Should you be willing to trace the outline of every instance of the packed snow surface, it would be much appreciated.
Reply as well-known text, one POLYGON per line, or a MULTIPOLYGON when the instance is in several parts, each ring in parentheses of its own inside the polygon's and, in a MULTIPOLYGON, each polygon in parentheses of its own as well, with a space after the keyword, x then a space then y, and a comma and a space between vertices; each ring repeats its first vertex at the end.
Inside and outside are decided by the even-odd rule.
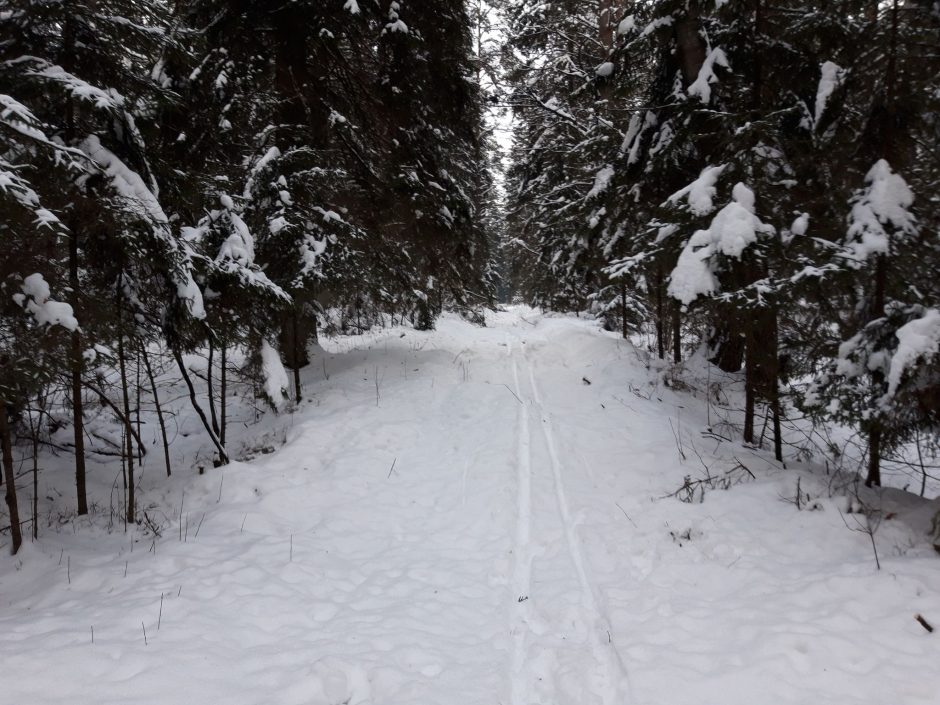
MULTIPOLYGON (((107 533, 78 521, 26 545, 18 558, 0 557, 0 651, 4 672, 0 703, 13 704, 440 705, 572 705, 937 704, 939 642, 913 619, 916 612, 940 624, 940 562, 919 533, 900 520, 884 521, 876 536, 883 569, 876 571, 868 535, 847 529, 839 512, 849 509, 845 497, 828 495, 825 476, 804 468, 781 469, 761 451, 702 435, 709 425, 705 402, 665 385, 667 371, 589 320, 542 317, 532 310, 514 309, 491 316, 485 329, 446 316, 430 334, 398 329, 333 342, 305 372, 307 402, 281 418, 287 441, 277 452, 187 478, 178 467, 169 493, 157 459, 144 467, 142 507, 165 528, 156 540, 142 529, 107 533), (688 504, 669 496, 686 478, 726 472, 740 462, 756 477, 688 504), (813 499, 801 509, 782 499, 795 497, 798 477, 813 499)), ((903 508, 900 491, 881 498, 903 508)))

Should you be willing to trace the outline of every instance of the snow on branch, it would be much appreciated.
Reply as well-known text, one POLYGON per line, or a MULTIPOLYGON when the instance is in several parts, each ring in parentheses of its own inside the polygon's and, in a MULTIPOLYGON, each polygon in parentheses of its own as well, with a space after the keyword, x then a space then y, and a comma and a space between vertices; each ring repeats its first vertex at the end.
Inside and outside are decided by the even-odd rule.
POLYGON ((915 364, 918 360, 925 359, 940 355, 940 310, 934 308, 926 311, 922 317, 911 321, 899 328, 895 333, 899 344, 891 359, 888 380, 889 386, 887 394, 888 399, 895 394, 905 372, 915 364))
POLYGON ((820 66, 821 73, 816 95, 814 115, 814 122, 818 123, 826 108, 829 98, 843 80, 845 71, 835 63, 830 61, 826 61, 820 66))
POLYGON ((701 216, 710 213, 714 208, 713 200, 716 193, 716 182, 727 166, 728 165, 709 166, 704 168, 697 179, 679 191, 668 197, 667 203, 675 203, 681 199, 686 198, 690 210, 694 215, 701 216))
POLYGON ((853 199, 847 235, 847 246, 850 258, 858 262, 863 262, 873 254, 888 254, 891 249, 891 239, 899 236, 912 235, 916 232, 916 220, 910 210, 915 196, 903 177, 893 171, 887 161, 881 159, 876 162, 865 177, 866 187, 858 191, 853 199))
POLYGON ((709 104, 711 97, 711 84, 718 82, 718 78, 715 72, 715 66, 730 68, 725 52, 720 48, 713 48, 704 61, 700 69, 696 80, 688 87, 687 92, 689 96, 696 96, 705 104, 709 104))
POLYGON ((34 57, 30 57, 31 61, 36 63, 37 68, 26 71, 26 75, 49 81, 59 85, 69 92, 75 98, 90 103, 99 109, 114 111, 122 111, 124 107, 124 97, 113 89, 102 89, 87 82, 70 73, 59 66, 34 57))
POLYGON ((755 214, 755 194, 741 182, 733 187, 732 201, 718 212, 707 229, 696 231, 683 250, 671 275, 668 290, 669 295, 687 305, 699 296, 713 294, 718 288, 716 254, 739 260, 746 248, 757 241, 759 234, 772 234, 776 230, 771 226, 762 222, 755 214))
POLYGON ((32 315, 38 325, 43 326, 61 326, 70 331, 76 331, 79 326, 70 304, 55 301, 51 299, 51 293, 49 285, 40 273, 34 273, 25 278, 21 286, 22 293, 13 294, 14 301, 32 315))

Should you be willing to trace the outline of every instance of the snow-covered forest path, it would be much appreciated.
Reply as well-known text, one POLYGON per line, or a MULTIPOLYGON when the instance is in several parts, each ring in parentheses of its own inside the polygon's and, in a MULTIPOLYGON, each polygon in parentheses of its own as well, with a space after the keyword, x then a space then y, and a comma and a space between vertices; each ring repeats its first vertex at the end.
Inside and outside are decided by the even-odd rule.
POLYGON ((867 536, 845 530, 834 500, 805 478, 822 511, 801 511, 779 499, 794 491, 795 473, 775 468, 760 452, 701 438, 706 411, 699 399, 671 391, 631 345, 581 319, 543 317, 525 308, 495 314, 482 329, 446 315, 431 334, 397 329, 334 342, 307 371, 308 402, 292 417, 281 417, 287 442, 274 452, 178 483, 167 495, 147 494, 142 505, 164 528, 161 538, 90 528, 51 534, 0 565, 0 652, 4 657, 0 703, 297 705, 752 705, 756 703, 937 703, 936 645, 911 616, 936 611, 940 582, 935 556, 900 523, 878 532, 884 570, 875 572, 867 536), (759 478, 691 504, 663 498, 706 465, 718 474, 742 460, 759 478))

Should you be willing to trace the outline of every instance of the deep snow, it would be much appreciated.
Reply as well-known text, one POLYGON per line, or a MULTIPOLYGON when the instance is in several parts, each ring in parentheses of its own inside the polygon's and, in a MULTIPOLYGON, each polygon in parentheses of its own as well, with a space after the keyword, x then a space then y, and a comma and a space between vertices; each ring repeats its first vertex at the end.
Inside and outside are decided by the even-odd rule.
POLYGON ((162 508, 168 518, 162 537, 83 527, 44 534, 15 558, 0 558, 0 703, 303 705, 576 705, 935 704, 940 702, 940 638, 914 622, 917 613, 940 626, 940 562, 923 535, 925 519, 940 506, 887 490, 877 501, 899 516, 882 521, 875 535, 883 570, 876 570, 868 535, 846 528, 857 526, 837 485, 818 470, 778 468, 763 452, 701 434, 708 422, 703 401, 665 386, 668 373, 593 322, 514 309, 492 316, 483 330, 449 316, 431 333, 394 329, 356 340, 338 340, 306 374, 308 404, 280 421, 287 443, 275 453, 162 486, 154 480, 142 506, 162 508), (670 496, 687 476, 717 475, 742 463, 757 477, 689 504, 670 496), (807 500, 793 505, 798 476, 807 500))

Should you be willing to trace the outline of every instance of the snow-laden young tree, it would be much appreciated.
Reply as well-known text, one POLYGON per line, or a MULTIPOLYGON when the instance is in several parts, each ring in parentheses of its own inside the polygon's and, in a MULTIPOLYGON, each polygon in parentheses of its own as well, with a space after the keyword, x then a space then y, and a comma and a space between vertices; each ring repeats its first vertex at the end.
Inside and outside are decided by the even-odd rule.
POLYGON ((61 369, 61 360, 69 355, 70 331, 77 331, 78 322, 70 305, 53 299, 53 292, 62 297, 66 275, 61 261, 48 256, 64 246, 69 233, 59 218, 46 207, 32 182, 40 182, 56 169, 60 160, 66 169, 71 156, 46 137, 39 122, 22 104, 4 93, 0 98, 0 128, 3 134, 4 155, 0 160, 0 232, 6 256, 0 258, 0 411, 0 448, 2 452, 2 478, 9 515, 13 553, 17 552, 22 542, 12 448, 14 440, 13 425, 31 400, 39 396, 45 387, 53 382, 55 371, 61 369), (31 149, 31 163, 24 162, 23 154, 31 149))
POLYGON ((117 351, 124 403, 111 404, 124 426, 127 443, 127 517, 134 519, 133 433, 129 418, 125 354, 144 333, 143 309, 153 306, 151 319, 174 307, 188 319, 204 316, 200 292, 193 279, 191 254, 172 227, 159 199, 159 188, 150 165, 153 155, 144 136, 158 104, 168 97, 152 76, 150 61, 169 39, 167 7, 161 2, 112 1, 64 3, 45 0, 0 5, 0 33, 8 39, 0 46, 0 75, 8 99, 4 122, 4 152, 13 169, 25 174, 42 162, 33 155, 48 154, 56 167, 32 185, 42 205, 57 219, 62 235, 46 255, 49 266, 65 271, 66 298, 82 326, 72 328, 68 362, 58 369, 69 378, 76 461, 77 511, 84 514, 88 507, 84 485, 83 388, 91 383, 84 373, 94 344, 117 351), (143 287, 157 296, 140 296, 143 287))
POLYGON ((233 223, 232 213, 246 230, 229 234, 251 240, 251 267, 257 272, 240 280, 257 288, 260 283, 273 308, 256 309, 258 324, 280 319, 275 335, 288 366, 294 368, 294 394, 299 397, 299 368, 307 363, 306 342, 316 335, 317 298, 330 296, 336 267, 347 261, 363 232, 354 222, 359 204, 366 204, 364 184, 376 180, 369 146, 359 129, 371 101, 364 85, 375 66, 374 49, 368 40, 375 28, 375 9, 370 5, 309 2, 268 4, 236 4, 194 0, 185 14, 186 25, 197 33, 190 71, 177 71, 193 121, 185 113, 175 117, 178 146, 205 171, 198 202, 189 217, 204 224, 195 230, 205 232, 207 213, 215 233, 233 223), (263 269, 265 282, 256 276, 263 269))
POLYGON ((818 374, 804 402, 807 409, 825 418, 835 419, 860 429, 867 441, 867 485, 881 485, 881 459, 924 429, 936 429, 940 402, 935 365, 940 349, 935 322, 940 293, 936 279, 940 256, 936 186, 939 175, 935 46, 940 42, 940 15, 935 3, 897 1, 868 8, 863 25, 868 42, 842 79, 848 87, 831 108, 842 121, 852 124, 858 149, 851 150, 848 173, 851 189, 844 197, 844 225, 835 258, 842 266, 845 294, 836 339, 830 332, 831 360, 818 374))

